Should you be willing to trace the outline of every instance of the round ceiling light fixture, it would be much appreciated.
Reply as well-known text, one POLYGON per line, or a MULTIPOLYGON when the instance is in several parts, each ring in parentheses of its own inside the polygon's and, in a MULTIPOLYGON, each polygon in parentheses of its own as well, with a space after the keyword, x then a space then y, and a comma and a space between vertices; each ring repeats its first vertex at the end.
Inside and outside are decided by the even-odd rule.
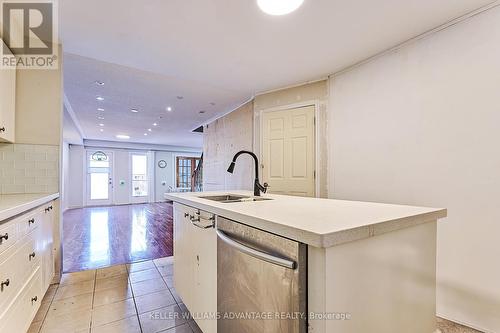
POLYGON ((285 15, 290 13, 294 11, 300 7, 305 0, 257 0, 257 3, 260 9, 267 14, 276 16, 281 15, 285 15))

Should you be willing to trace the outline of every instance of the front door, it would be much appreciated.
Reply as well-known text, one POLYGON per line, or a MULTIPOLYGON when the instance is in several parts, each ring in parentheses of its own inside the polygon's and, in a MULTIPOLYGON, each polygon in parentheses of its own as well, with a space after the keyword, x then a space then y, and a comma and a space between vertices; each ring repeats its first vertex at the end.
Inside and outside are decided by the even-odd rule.
POLYGON ((262 120, 263 127, 262 132, 262 159, 263 180, 269 184, 269 193, 314 197, 315 193, 315 106, 306 106, 297 108, 263 113, 262 120))
POLYGON ((87 151, 87 206, 104 205, 111 205, 113 202, 113 181, 112 154, 111 152, 97 151, 87 151))

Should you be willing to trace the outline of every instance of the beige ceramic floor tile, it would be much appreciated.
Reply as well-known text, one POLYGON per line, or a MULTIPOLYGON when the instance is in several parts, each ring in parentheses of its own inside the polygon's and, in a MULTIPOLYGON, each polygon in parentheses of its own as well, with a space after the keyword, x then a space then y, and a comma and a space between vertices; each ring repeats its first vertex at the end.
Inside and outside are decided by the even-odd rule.
POLYGON ((135 263, 129 264, 127 264, 127 269, 128 267, 129 272, 135 272, 148 269, 155 268, 155 266, 152 260, 147 260, 149 261, 143 261, 135 263))
POLYGON ((163 278, 165 282, 169 288, 174 288, 173 279, 173 275, 169 275, 171 276, 163 276, 163 278))
POLYGON ((121 320, 126 318, 137 314, 136 311, 135 304, 133 299, 127 299, 127 300, 111 303, 101 306, 95 307, 92 311, 92 327, 96 326, 100 326, 117 321, 121 320))
POLYGON ((94 297, 94 307, 99 306, 124 300, 133 297, 132 290, 130 285, 113 288, 101 290, 96 290, 94 297))
POLYGON ((96 280, 96 286, 95 290, 97 291, 114 288, 121 288, 123 289, 127 287, 130 283, 127 276, 117 276, 109 278, 101 279, 96 280))
POLYGON ((162 276, 172 276, 173 274, 173 265, 169 265, 165 266, 160 266, 159 265, 158 270, 162 276))
POLYGON ((171 306, 165 307, 160 309, 149 312, 139 315, 139 320, 140 320, 143 333, 154 333, 169 329, 183 324, 187 322, 186 318, 183 317, 180 308, 176 304, 171 306))
POLYGON ((174 298, 178 303, 182 303, 182 299, 180 297, 177 293, 175 289, 176 288, 171 287, 173 288, 170 288, 170 292, 171 292, 174 298))
POLYGON ((480 333, 482 332, 476 330, 447 320, 439 317, 437 319, 438 332, 445 333, 480 333))
POLYGON ((50 306, 50 302, 42 302, 32 322, 44 321, 46 315, 49 310, 50 306))
POLYGON ((174 257, 172 256, 168 257, 166 257, 155 259, 153 260, 154 264, 158 267, 164 266, 173 265, 174 257))
POLYGON ((193 331, 190 326, 186 323, 164 331, 161 332, 164 333, 193 333, 193 331))
POLYGON ((127 270, 126 265, 117 265, 113 266, 99 269, 98 268, 96 278, 99 279, 114 277, 128 275, 128 271, 127 270))
POLYGON ((162 278, 160 274, 156 268, 152 268, 152 269, 143 270, 130 273, 129 277, 131 282, 134 283, 149 280, 162 278))
POLYGON ((176 304, 175 300, 169 290, 165 290, 158 292, 154 293, 136 297, 135 299, 138 313, 141 314, 153 310, 161 308, 167 306, 176 304))
POLYGON ((135 297, 153 293, 159 291, 168 290, 168 289, 163 279, 155 279, 153 280, 149 280, 136 283, 132 283, 132 289, 135 297))
POLYGON ((101 326, 96 327, 92 327, 91 333, 141 333, 138 317, 136 316, 132 316, 112 323, 101 326))
POLYGON ((203 333, 202 331, 194 320, 189 320, 188 323, 194 333, 203 333))
POLYGON ((40 331, 43 321, 35 321, 37 322, 32 322, 27 332, 28 333, 38 333, 40 331))
POLYGON ((92 292, 94 291, 94 279, 89 281, 79 282, 78 283, 62 286, 59 287, 54 297, 54 301, 63 299, 92 292))
POLYGON ((65 314, 69 314, 77 312, 84 310, 90 310, 92 307, 93 293, 84 294, 53 301, 50 307, 47 317, 48 318, 65 314))
POLYGON ((84 310, 61 315, 48 318, 44 321, 42 328, 41 333, 68 333, 84 331, 90 329, 91 315, 91 310, 84 310))
POLYGON ((52 301, 59 286, 59 284, 53 284, 49 286, 49 287, 43 298, 42 303, 44 303, 48 302, 48 303, 52 302, 52 301))
POLYGON ((60 283, 61 286, 66 285, 73 284, 85 281, 87 281, 95 279, 96 271, 97 270, 89 270, 85 271, 70 273, 66 273, 62 275, 60 283))

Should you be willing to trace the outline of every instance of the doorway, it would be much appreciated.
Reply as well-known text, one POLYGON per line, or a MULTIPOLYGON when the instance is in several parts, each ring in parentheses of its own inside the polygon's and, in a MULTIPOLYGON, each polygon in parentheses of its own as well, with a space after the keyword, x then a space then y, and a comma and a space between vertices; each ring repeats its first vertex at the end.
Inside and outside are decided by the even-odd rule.
POLYGON ((299 107, 276 110, 262 111, 261 155, 263 176, 263 181, 269 183, 269 193, 314 197, 316 193, 316 142, 315 116, 316 110, 315 104, 299 107))
POLYGON ((86 157, 87 165, 87 206, 94 206, 111 205, 113 202, 113 155, 111 152, 99 151, 87 151, 86 157))

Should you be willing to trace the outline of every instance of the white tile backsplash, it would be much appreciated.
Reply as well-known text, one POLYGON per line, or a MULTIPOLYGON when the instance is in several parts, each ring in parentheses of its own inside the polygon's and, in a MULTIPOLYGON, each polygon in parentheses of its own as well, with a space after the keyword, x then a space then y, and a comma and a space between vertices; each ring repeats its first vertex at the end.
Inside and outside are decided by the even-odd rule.
POLYGON ((0 194, 7 194, 30 193, 53 193, 58 191, 59 187, 59 146, 19 144, 6 144, 0 143, 0 194))

